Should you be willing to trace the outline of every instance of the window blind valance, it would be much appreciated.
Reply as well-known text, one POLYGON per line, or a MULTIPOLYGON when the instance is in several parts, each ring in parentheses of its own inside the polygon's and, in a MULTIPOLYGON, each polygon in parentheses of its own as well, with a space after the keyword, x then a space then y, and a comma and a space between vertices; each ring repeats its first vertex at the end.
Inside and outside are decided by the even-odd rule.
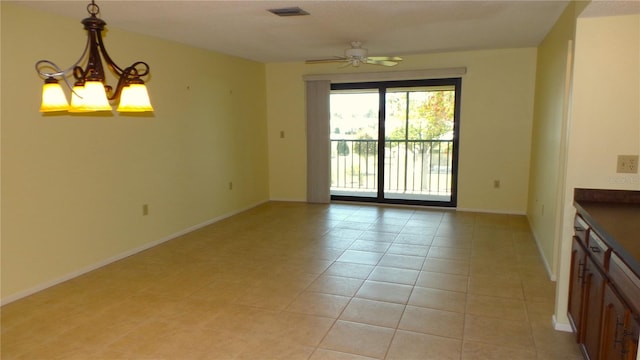
POLYGON ((389 81, 414 80, 459 77, 467 73, 467 67, 455 67, 453 68, 443 68, 418 70, 396 71, 371 72, 357 73, 344 73, 322 74, 308 74, 303 76, 303 81, 330 81, 331 83, 360 82, 389 81))

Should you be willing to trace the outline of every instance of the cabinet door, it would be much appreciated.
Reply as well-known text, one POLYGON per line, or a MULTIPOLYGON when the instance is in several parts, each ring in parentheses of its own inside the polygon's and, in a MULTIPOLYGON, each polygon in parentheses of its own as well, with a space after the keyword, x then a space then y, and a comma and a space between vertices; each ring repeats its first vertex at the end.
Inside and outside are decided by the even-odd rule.
POLYGON ((629 323, 626 328, 628 329, 624 332, 624 337, 623 360, 636 360, 638 355, 638 345, 640 333, 640 319, 634 318, 633 314, 628 317, 629 323))
POLYGON ((577 342, 581 344, 582 340, 583 332, 581 328, 582 309, 582 305, 584 285, 584 269, 586 258, 586 252, 582 245, 581 245, 579 237, 573 237, 572 246, 570 287, 568 309, 568 316, 573 329, 577 335, 577 342))
POLYGON ((600 271, 588 255, 585 264, 585 292, 582 315, 584 334, 582 343, 590 360, 594 360, 599 359, 601 322, 604 280, 604 278, 600 271))
POLYGON ((629 314, 628 310, 622 301, 609 284, 605 284, 602 317, 602 332, 601 355, 601 360, 620 360, 625 359, 624 355, 625 341, 625 327, 629 314))

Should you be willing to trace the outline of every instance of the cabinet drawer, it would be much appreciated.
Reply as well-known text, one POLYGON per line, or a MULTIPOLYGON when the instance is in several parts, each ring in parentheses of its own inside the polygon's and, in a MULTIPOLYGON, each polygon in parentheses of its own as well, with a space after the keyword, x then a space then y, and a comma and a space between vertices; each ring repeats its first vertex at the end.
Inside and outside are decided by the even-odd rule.
POLYGON ((577 214, 576 215, 574 219, 574 235, 579 239, 580 239, 582 244, 586 246, 587 242, 588 231, 589 227, 587 223, 582 217, 577 214))
POLYGON ((629 306, 633 309, 636 314, 640 313, 640 277, 636 274, 614 253, 611 256, 609 272, 610 279, 616 289, 627 301, 629 306))
POLYGON ((610 249, 602 239, 593 231, 588 231, 588 244, 587 249, 588 253, 592 256, 593 260, 603 269, 607 269, 609 265, 608 262, 609 261, 610 249))

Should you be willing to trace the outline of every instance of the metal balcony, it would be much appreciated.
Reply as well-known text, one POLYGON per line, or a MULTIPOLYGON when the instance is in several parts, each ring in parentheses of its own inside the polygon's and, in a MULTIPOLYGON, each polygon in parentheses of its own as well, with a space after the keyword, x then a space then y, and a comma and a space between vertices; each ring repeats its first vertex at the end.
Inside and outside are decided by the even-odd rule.
MULTIPOLYGON (((385 198, 437 201, 449 201, 451 197, 453 158, 453 140, 385 140, 384 158, 383 187, 385 198)), ((378 140, 332 139, 331 144, 331 195, 377 197, 379 172, 378 157, 378 140)))

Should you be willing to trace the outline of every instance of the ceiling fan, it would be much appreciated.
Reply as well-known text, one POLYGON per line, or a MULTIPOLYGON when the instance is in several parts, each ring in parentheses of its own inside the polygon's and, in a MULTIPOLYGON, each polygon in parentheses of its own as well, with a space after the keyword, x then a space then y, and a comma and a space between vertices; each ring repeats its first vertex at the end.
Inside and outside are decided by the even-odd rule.
POLYGON ((367 56, 367 49, 362 48, 362 42, 358 41, 353 41, 351 44, 351 48, 346 49, 344 57, 336 57, 324 59, 308 60, 304 63, 309 64, 332 63, 346 63, 346 66, 352 66, 357 67, 363 64, 369 64, 387 66, 396 66, 402 59, 401 57, 391 56, 381 56, 371 57, 367 56))

